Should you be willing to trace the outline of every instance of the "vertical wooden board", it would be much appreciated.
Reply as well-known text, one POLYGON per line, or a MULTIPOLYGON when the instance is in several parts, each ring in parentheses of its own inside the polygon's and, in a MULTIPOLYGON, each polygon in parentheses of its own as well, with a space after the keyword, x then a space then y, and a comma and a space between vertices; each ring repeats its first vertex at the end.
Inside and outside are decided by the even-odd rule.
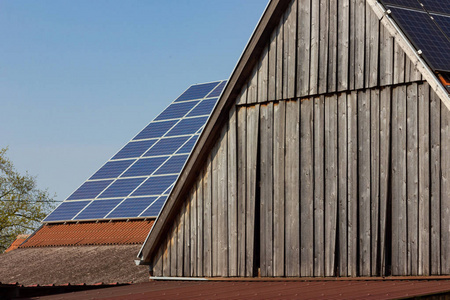
POLYGON ((199 179, 197 183, 197 193, 196 191, 197 199, 197 276, 202 277, 204 276, 204 269, 203 260, 204 254, 203 250, 204 240, 204 228, 203 223, 204 225, 203 196, 203 172, 201 172, 199 179))
POLYGON ((337 95, 332 95, 334 96, 325 97, 325 178, 325 276, 335 276, 335 263, 336 247, 338 194, 338 181, 337 174, 338 176, 337 139, 337 95))
POLYGON ((260 106, 260 226, 260 260, 261 276, 265 277, 269 276, 273 276, 273 103, 260 106))
POLYGON ((317 0, 320 4, 320 17, 319 32, 320 36, 319 43, 319 67, 318 71, 319 73, 319 77, 318 82, 319 86, 318 93, 322 94, 327 92, 328 66, 328 62, 329 58, 328 54, 329 40, 329 36, 328 36, 330 28, 329 27, 329 0, 317 0))
POLYGON ((300 101, 286 101, 286 141, 285 164, 285 191, 286 241, 286 276, 299 276, 300 272, 300 267, 299 212, 299 193, 300 189, 299 182, 299 122, 300 112, 299 105, 300 101))
POLYGON ((168 276, 173 276, 173 277, 177 276, 177 264, 178 256, 177 252, 178 246, 177 248, 178 234, 178 228, 179 220, 175 220, 172 230, 171 238, 170 243, 170 260, 171 258, 170 267, 170 275, 168 276))
POLYGON ((279 24, 277 28, 277 38, 276 36, 277 41, 276 48, 277 46, 276 55, 276 80, 275 84, 276 88, 276 100, 283 99, 283 80, 284 68, 283 70, 284 62, 284 20, 285 22, 284 17, 281 17, 280 23, 279 24))
POLYGON ((179 220, 177 232, 177 239, 178 237, 177 244, 177 272, 176 276, 178 277, 182 277, 183 276, 184 266, 184 248, 185 238, 184 240, 185 235, 184 230, 185 230, 184 225, 185 221, 186 205, 184 202, 180 211, 179 216, 179 220))
POLYGON ((366 4, 366 11, 368 15, 368 19, 367 20, 369 24, 365 27, 369 30, 367 34, 370 40, 368 42, 370 46, 370 51, 368 60, 369 62, 368 66, 365 71, 368 78, 366 82, 366 87, 374 87, 378 86, 378 70, 379 60, 378 62, 379 56, 379 37, 380 23, 378 18, 375 14, 367 2, 366 4))
POLYGON ((255 103, 258 102, 258 75, 259 64, 260 62, 257 63, 255 67, 254 67, 250 78, 248 83, 247 100, 247 104, 255 103))
POLYGON ((350 0, 340 0, 338 4, 338 22, 337 26, 338 32, 337 43, 338 41, 337 78, 337 91, 346 91, 349 87, 349 61, 350 41, 349 37, 350 31, 349 24, 350 26, 350 0))
POLYGON ((356 51, 356 25, 356 0, 349 0, 349 57, 349 85, 348 89, 353 90, 355 89, 355 82, 356 54, 355 49, 356 51))
POLYGON ((237 187, 237 168, 238 170, 237 159, 238 154, 237 151, 237 113, 235 107, 232 107, 229 113, 228 140, 228 157, 227 164, 228 170, 227 174, 228 182, 228 224, 229 236, 228 240, 229 246, 229 276, 237 276, 238 264, 238 257, 237 253, 238 249, 238 224, 237 187))
POLYGON ((227 176, 228 170, 227 161, 228 155, 227 151, 228 139, 228 133, 227 135, 228 128, 226 123, 222 129, 218 153, 218 196, 217 200, 218 212, 218 233, 217 237, 218 241, 218 275, 225 277, 229 276, 228 275, 228 201, 228 180, 227 176))
POLYGON ((269 45, 267 45, 264 49, 261 57, 258 72, 258 85, 257 89, 258 97, 257 95, 258 102, 266 102, 268 99, 268 87, 269 73, 268 75, 269 69, 269 45))
POLYGON ((347 230, 347 222, 348 206, 347 202, 348 172, 348 145, 347 130, 348 126, 347 113, 347 93, 342 93, 338 95, 338 117, 337 115, 338 126, 337 130, 338 134, 337 150, 338 154, 338 237, 339 243, 337 251, 338 251, 338 265, 339 271, 338 276, 348 276, 347 246, 348 241, 347 230))
POLYGON ((318 86, 319 72, 318 74, 319 66, 319 59, 320 55, 319 51, 320 29, 320 5, 319 1, 311 0, 311 28, 310 61, 310 68, 309 70, 310 74, 309 95, 314 95, 318 93, 318 86))
POLYGON ((274 249, 273 266, 273 276, 285 276, 285 243, 284 239, 285 235, 285 195, 284 191, 285 181, 285 158, 284 154, 285 150, 285 101, 282 101, 274 104, 274 133, 273 159, 274 163, 273 167, 274 177, 273 206, 274 211, 273 220, 274 227, 273 240, 274 249))
POLYGON ((325 268, 324 253, 325 255, 324 232, 324 181, 325 177, 324 170, 325 169, 324 162, 325 158, 324 153, 324 97, 314 97, 314 147, 315 151, 314 158, 314 276, 324 276, 325 268))
POLYGON ((218 140, 214 146, 212 150, 212 161, 211 184, 211 228, 212 236, 211 240, 212 244, 212 276, 219 276, 219 262, 218 264, 219 256, 219 225, 218 221, 219 203, 219 163, 220 159, 219 154, 220 140, 218 140))
POLYGON ((300 272, 300 276, 310 277, 314 275, 314 270, 313 266, 314 258, 314 236, 313 232, 314 226, 314 143, 314 133, 313 114, 314 102, 313 98, 308 98, 301 101, 300 116, 300 191, 300 234, 301 260, 300 264, 301 268, 300 272))
POLYGON ((440 268, 441 262, 440 257, 441 239, 440 241, 441 227, 440 221, 441 217, 440 207, 441 203, 441 183, 440 179, 441 165, 441 141, 440 137, 441 131, 441 101, 435 92, 430 89, 430 116, 433 116, 430 119, 430 148, 431 146, 430 155, 431 160, 430 163, 430 181, 431 185, 430 190, 430 204, 431 248, 430 258, 431 266, 431 275, 441 275, 440 268))
POLYGON ((355 91, 348 95, 347 107, 348 119, 348 143, 347 158, 348 166, 347 173, 348 171, 347 203, 348 215, 347 213, 348 235, 348 259, 347 257, 348 264, 347 268, 349 276, 354 277, 358 275, 357 264, 358 256, 357 252, 358 238, 358 221, 357 217, 358 205, 358 121, 358 101, 357 92, 355 91))
POLYGON ((186 202, 185 204, 184 231, 184 245, 183 256, 184 260, 183 267, 183 276, 190 276, 191 264, 190 254, 191 242, 190 232, 191 204, 191 197, 189 197, 186 202))
POLYGON ((162 275, 163 265, 163 252, 164 244, 162 244, 159 248, 159 249, 156 255, 153 260, 153 276, 158 277, 164 276, 162 275))
POLYGON ((259 104, 247 108, 247 167, 246 169, 247 173, 246 198, 247 202, 246 211, 246 276, 254 276, 254 258, 255 236, 255 213, 257 182, 257 162, 258 148, 259 108, 259 104))
POLYGON ((170 257, 171 245, 171 237, 170 235, 166 238, 165 242, 163 256, 163 265, 162 276, 170 276, 171 256, 170 257))
POLYGON ((292 0, 291 3, 288 18, 289 38, 288 39, 288 52, 287 64, 288 71, 287 76, 287 94, 286 96, 291 99, 296 97, 296 81, 297 53, 297 4, 298 0, 292 0))
POLYGON ((277 26, 277 28, 271 33, 270 41, 268 59, 268 95, 267 97, 269 101, 276 100, 277 100, 276 96, 277 62, 277 37, 279 33, 279 26, 277 26))
POLYGON ((288 62, 289 56, 289 36, 290 38, 289 20, 288 18, 291 11, 292 0, 291 3, 284 13, 283 18, 283 55, 282 82, 282 86, 283 92, 282 90, 283 99, 287 99, 288 97, 288 84, 289 68, 288 64, 290 63, 288 62))
POLYGON ((337 61, 338 59, 337 54, 338 40, 337 42, 338 32, 338 17, 337 13, 338 9, 338 0, 329 0, 329 29, 328 33, 329 37, 328 54, 328 67, 327 71, 328 77, 327 83, 328 87, 327 88, 328 92, 335 92, 337 88, 337 66, 338 68, 337 61))
POLYGON ((244 84, 243 88, 242 88, 240 93, 236 101, 236 105, 243 105, 247 103, 247 90, 248 85, 246 84, 244 84))
POLYGON ((410 69, 409 80, 413 82, 416 81, 420 81, 422 80, 422 76, 420 72, 419 72, 415 66, 409 58, 410 57, 406 56, 406 63, 410 65, 410 69))
POLYGON ((247 108, 243 107, 239 107, 237 110, 237 162, 238 166, 237 171, 237 218, 238 226, 237 247, 238 271, 237 269, 238 276, 245 277, 246 255, 246 205, 247 159, 247 125, 246 127, 247 119, 247 108))
POLYGON ((197 263, 197 228, 198 230, 197 223, 198 218, 197 213, 197 186, 195 183, 192 188, 192 194, 190 206, 190 240, 191 238, 190 245, 190 275, 191 277, 198 276, 197 263))
POLYGON ((386 262, 386 250, 388 241, 386 240, 387 230, 387 221, 389 216, 388 211, 389 186, 390 176, 390 130, 391 108, 391 88, 382 88, 380 94, 380 142, 379 150, 380 156, 380 179, 379 190, 380 202, 379 200, 380 218, 379 234, 380 240, 379 246, 380 248, 380 275, 383 276, 387 275, 386 262))
POLYGON ((393 78, 394 56, 394 38, 390 35, 388 31, 384 26, 380 26, 380 70, 379 68, 380 76, 380 85, 384 86, 389 85, 393 83, 393 78))
POLYGON ((419 181, 418 185, 419 191, 419 200, 418 241, 418 260, 419 264, 418 269, 418 275, 430 275, 430 171, 430 115, 429 116, 430 109, 429 84, 419 84, 418 102, 418 163, 419 181))
POLYGON ((441 177, 441 252, 441 274, 446 275, 450 274, 450 138, 450 112, 446 106, 441 101, 441 177))
POLYGON ((370 178, 371 188, 371 259, 371 276, 379 275, 378 263, 379 243, 378 236, 379 238, 379 224, 380 220, 379 215, 379 195, 380 173, 380 162, 379 158, 380 154, 380 93, 379 89, 371 90, 370 101, 370 107, 371 141, 370 146, 371 174, 370 178))
POLYGON ((358 186, 359 220, 358 224, 359 230, 359 254, 360 258, 359 263, 359 274, 362 276, 369 276, 371 272, 371 203, 370 199, 371 193, 371 180, 370 176, 371 172, 370 157, 371 150, 370 137, 370 128, 371 124, 370 115, 370 91, 360 91, 358 94, 358 150, 358 173, 359 175, 358 186))
POLYGON ((399 43, 394 40, 394 84, 404 83, 405 81, 405 54, 401 48, 399 44, 399 43))
POLYGON ((297 64, 297 97, 303 97, 309 94, 310 68, 310 54, 311 34, 311 0, 298 0, 298 36, 297 38, 298 42, 297 53, 298 57, 297 64))
POLYGON ((365 84, 365 35, 366 21, 365 17, 366 15, 365 10, 366 6, 365 4, 366 0, 356 0, 355 14, 355 89, 359 89, 364 88, 365 84))
POLYGON ((418 275, 418 222, 419 224, 418 215, 418 187, 419 167, 418 148, 418 100, 417 93, 418 87, 415 83, 407 86, 407 92, 407 164, 407 198, 408 248, 408 275, 418 275))
POLYGON ((212 162, 211 155, 208 155, 205 168, 203 172, 203 199, 204 203, 203 212, 203 233, 204 237, 203 242, 203 270, 204 276, 208 277, 212 277, 212 241, 213 237, 212 226, 212 185, 212 180, 211 176, 212 162))

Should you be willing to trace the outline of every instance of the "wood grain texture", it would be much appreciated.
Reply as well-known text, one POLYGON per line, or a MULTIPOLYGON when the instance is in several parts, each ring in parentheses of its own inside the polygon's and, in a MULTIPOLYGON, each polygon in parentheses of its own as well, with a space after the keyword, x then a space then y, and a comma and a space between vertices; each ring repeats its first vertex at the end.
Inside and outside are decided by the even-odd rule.
POLYGON ((317 0, 320 4, 319 31, 319 58, 318 71, 319 75, 318 82, 319 87, 318 91, 321 95, 327 92, 328 65, 328 61, 329 33, 330 28, 329 27, 329 0, 317 0))
POLYGON ((344 276, 348 276, 348 258, 347 254, 348 236, 348 224, 347 226, 348 206, 347 200, 348 186, 347 178, 348 170, 348 134, 347 130, 348 126, 347 99, 347 93, 342 93, 338 95, 338 123, 337 127, 338 137, 338 147, 337 151, 338 157, 338 244, 338 259, 339 273, 335 275, 344 276))
POLYGON ((337 91, 344 91, 348 89, 349 85, 349 64, 350 36, 349 38, 350 30, 350 0, 340 0, 338 3, 338 25, 337 23, 338 34, 337 41, 338 45, 337 76, 337 91))
POLYGON ((298 58, 297 61, 297 97, 305 96, 309 94, 310 70, 311 28, 311 0, 298 0, 298 17, 297 24, 298 22, 297 51, 298 58))
POLYGON ((204 203, 203 216, 203 224, 204 240, 203 244, 204 248, 203 253, 203 260, 204 276, 211 277, 213 273, 212 272, 212 238, 213 240, 212 231, 212 174, 211 176, 212 168, 212 164, 211 155, 209 155, 205 163, 206 165, 203 171, 203 199, 204 203))
POLYGON ((228 223, 229 239, 228 237, 229 245, 229 276, 238 276, 238 198, 238 193, 237 189, 238 183, 237 179, 238 175, 238 163, 237 159, 238 155, 237 148, 237 114, 236 109, 234 106, 230 111, 229 115, 228 136, 228 159, 227 163, 228 193, 228 223))
POLYGON ((238 268, 237 272, 238 276, 245 276, 246 264, 246 200, 247 194, 246 190, 247 174, 247 121, 247 110, 244 106, 237 108, 237 162, 238 166, 237 173, 237 210, 238 233, 237 250, 238 268))
POLYGON ((440 218, 441 220, 441 275, 445 275, 450 274, 450 139, 448 138, 450 135, 450 112, 441 102, 441 208, 440 206, 441 214, 440 218))
POLYGON ((227 163, 228 155, 228 126, 224 126, 222 130, 218 152, 218 199, 217 197, 218 209, 217 219, 218 225, 218 233, 217 237, 218 241, 218 275, 223 276, 228 276, 228 251, 229 245, 228 240, 229 236, 228 227, 228 167, 227 163))

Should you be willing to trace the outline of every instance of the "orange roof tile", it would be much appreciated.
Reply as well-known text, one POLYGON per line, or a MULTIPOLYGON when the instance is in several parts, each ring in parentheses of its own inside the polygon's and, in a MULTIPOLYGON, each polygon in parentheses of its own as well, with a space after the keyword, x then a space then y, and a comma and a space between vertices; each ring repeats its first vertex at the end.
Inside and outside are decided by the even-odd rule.
POLYGON ((5 253, 13 250, 18 248, 30 235, 24 234, 20 234, 22 235, 18 235, 16 239, 5 251, 5 253))
POLYGON ((132 221, 89 222, 58 224, 45 224, 20 247, 21 248, 50 246, 88 245, 134 244, 138 244, 144 242, 155 220, 134 220, 132 221))

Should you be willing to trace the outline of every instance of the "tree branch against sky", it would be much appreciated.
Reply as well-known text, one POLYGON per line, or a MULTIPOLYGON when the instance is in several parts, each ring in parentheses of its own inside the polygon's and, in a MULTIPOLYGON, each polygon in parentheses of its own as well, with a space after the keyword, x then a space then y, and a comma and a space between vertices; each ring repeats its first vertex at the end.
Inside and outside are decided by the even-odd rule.
POLYGON ((40 226, 40 221, 46 216, 55 205, 53 199, 46 190, 37 189, 36 178, 28 174, 22 175, 16 171, 13 164, 6 156, 7 148, 0 149, 0 150, 0 252, 3 252, 15 239, 19 234, 30 233, 40 226))

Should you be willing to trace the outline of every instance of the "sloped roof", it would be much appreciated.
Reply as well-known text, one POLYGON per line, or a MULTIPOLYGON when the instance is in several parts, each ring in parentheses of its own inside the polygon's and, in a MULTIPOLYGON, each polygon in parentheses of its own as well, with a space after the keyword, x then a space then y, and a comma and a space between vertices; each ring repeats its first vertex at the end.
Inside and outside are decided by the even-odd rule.
POLYGON ((69 283, 72 284, 85 284, 89 285, 101 282, 108 283, 117 282, 121 283, 136 282, 144 282, 148 281, 148 267, 144 266, 136 266, 134 262, 135 254, 141 245, 98 245, 96 246, 43 247, 35 248, 20 248, 4 254, 0 254, 0 282, 7 283, 17 282, 24 285, 42 285, 53 284, 60 285, 69 283))
POLYGON ((18 235, 16 239, 5 251, 5 253, 16 249, 31 235, 22 234, 20 235, 18 235))
MULTIPOLYGON (((165 234, 171 224, 172 218, 176 215, 196 176, 209 149, 214 143, 221 130, 221 125, 227 120, 229 111, 235 100, 238 96, 243 86, 249 77, 263 50, 265 43, 269 40, 271 32, 275 28, 291 1, 271 0, 248 43, 229 80, 216 106, 175 185, 161 212, 138 255, 142 263, 148 263, 160 240, 165 234)), ((434 72, 429 67, 393 20, 388 17, 384 7, 375 0, 366 0, 381 22, 395 39, 423 77, 437 94, 445 105, 450 109, 450 96, 434 72)))

